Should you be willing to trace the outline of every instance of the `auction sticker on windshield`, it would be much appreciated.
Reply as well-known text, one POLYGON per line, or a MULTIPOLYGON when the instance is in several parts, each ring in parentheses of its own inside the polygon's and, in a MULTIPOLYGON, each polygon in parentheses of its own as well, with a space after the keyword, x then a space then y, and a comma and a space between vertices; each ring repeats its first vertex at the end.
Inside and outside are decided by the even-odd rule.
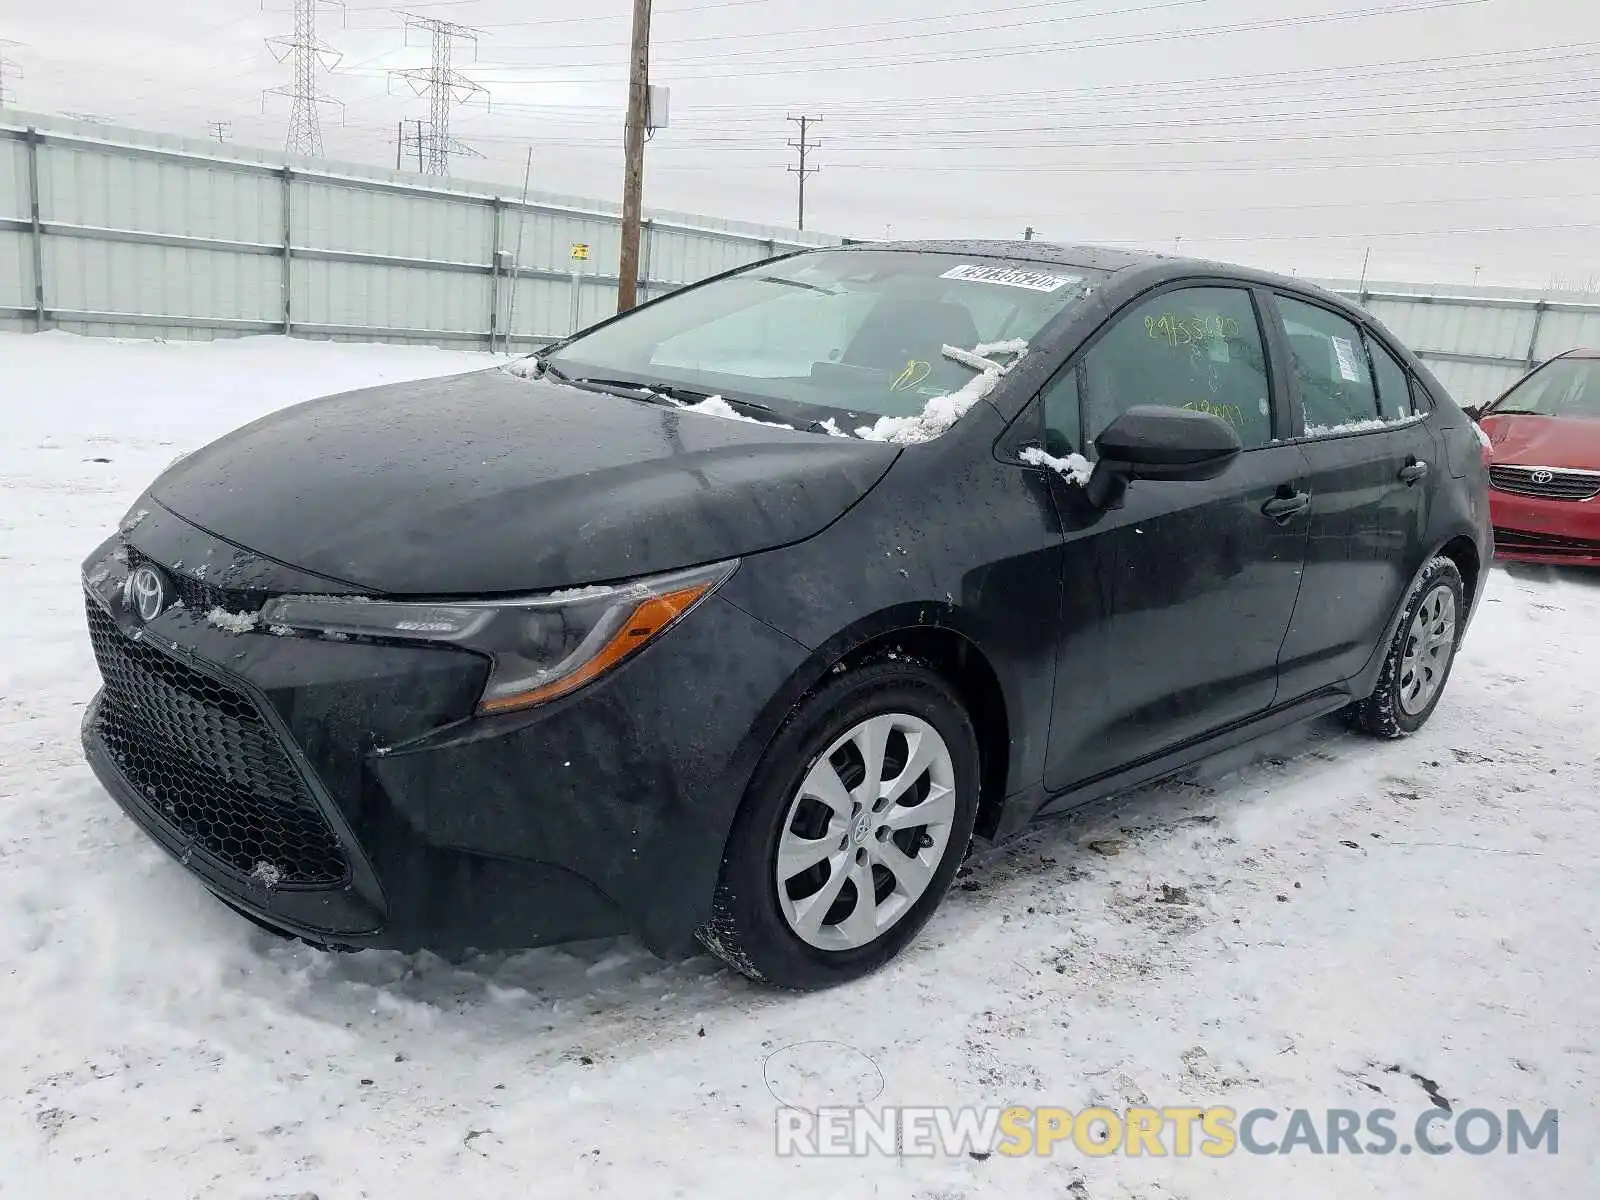
POLYGON ((1015 268, 974 264, 962 264, 943 273, 940 278, 989 283, 1047 293, 1052 293, 1069 284, 1082 283, 1082 276, 1060 275, 1015 268))

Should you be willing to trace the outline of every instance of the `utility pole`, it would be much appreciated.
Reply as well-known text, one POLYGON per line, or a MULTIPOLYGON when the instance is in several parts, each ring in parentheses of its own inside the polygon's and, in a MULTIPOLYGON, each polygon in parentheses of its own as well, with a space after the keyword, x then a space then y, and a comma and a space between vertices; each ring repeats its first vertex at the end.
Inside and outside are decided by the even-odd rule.
POLYGON ((331 72, 343 56, 316 37, 315 20, 319 7, 325 4, 343 9, 343 0, 294 0, 294 34, 267 39, 267 45, 274 58, 280 63, 292 60, 293 84, 265 90, 264 95, 279 95, 291 100, 290 120, 286 138, 287 153, 320 158, 323 153, 319 106, 330 104, 338 106, 342 116, 343 106, 340 101, 317 90, 316 75, 319 68, 331 72))
POLYGON ((1365 290, 1365 281, 1370 260, 1371 248, 1369 245, 1365 250, 1358 289, 1358 294, 1364 294, 1365 290))
MULTIPOLYGON (((24 77, 24 73, 19 63, 0 54, 0 108, 4 108, 14 94, 6 88, 8 80, 20 79, 24 77)), ((0 39, 0 50, 20 48, 22 43, 6 39, 0 39)))
POLYGON ((822 118, 805 115, 797 116, 790 115, 785 119, 799 126, 799 140, 789 140, 787 144, 798 151, 799 166, 789 166, 786 171, 798 175, 798 199, 797 228, 803 232, 805 226, 805 183, 807 176, 817 174, 820 168, 808 167, 809 153, 820 146, 820 142, 812 141, 809 136, 810 126, 821 123, 822 118))
POLYGON ((221 144, 226 141, 231 132, 231 121, 215 120, 207 123, 213 137, 221 144))
POLYGON ((429 34, 431 57, 430 67, 390 71, 390 77, 406 80, 415 94, 429 96, 429 114, 425 173, 444 176, 448 174, 451 154, 479 156, 476 151, 450 137, 449 126, 452 105, 467 103, 480 95, 488 105, 489 91, 453 67, 452 62, 454 41, 471 42, 475 57, 479 31, 449 21, 403 13, 407 38, 414 29, 429 34))
POLYGON ((1024 241, 1031 242, 1034 238, 1036 230, 1030 225, 1024 229, 1024 241))
POLYGON ((634 0, 629 67, 629 92, 625 131, 624 154, 625 158, 618 296, 618 312, 627 311, 636 305, 641 231, 644 145, 649 117, 649 85, 648 80, 651 0, 634 0))

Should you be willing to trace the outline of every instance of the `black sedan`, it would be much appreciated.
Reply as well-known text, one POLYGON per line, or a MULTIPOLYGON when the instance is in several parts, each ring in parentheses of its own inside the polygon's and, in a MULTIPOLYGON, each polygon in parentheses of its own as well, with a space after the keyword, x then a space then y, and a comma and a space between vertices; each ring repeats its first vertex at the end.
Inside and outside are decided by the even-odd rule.
POLYGON ((1415 732, 1438 703, 1492 553, 1483 456, 1474 428, 1423 365, 1363 311, 1299 282, 1217 264, 1028 242, 869 245, 807 252, 741 269, 660 299, 504 368, 317 399, 251 424, 170 467, 84 565, 88 623, 105 684, 83 723, 88 760, 125 811, 224 901, 259 923, 326 945, 486 950, 632 932, 662 955, 703 944, 752 977, 803 988, 854 978, 893 957, 932 914, 974 837, 1002 839, 1035 817, 1156 778, 1269 730, 1336 710, 1383 738, 1415 732))

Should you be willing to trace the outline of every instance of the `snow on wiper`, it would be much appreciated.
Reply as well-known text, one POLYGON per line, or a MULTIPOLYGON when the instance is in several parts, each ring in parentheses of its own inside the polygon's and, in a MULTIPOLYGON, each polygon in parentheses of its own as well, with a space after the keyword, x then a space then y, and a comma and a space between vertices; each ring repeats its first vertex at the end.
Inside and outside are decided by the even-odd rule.
POLYGON ((946 432, 977 403, 988 395, 1004 375, 1016 367, 1026 353, 1029 344, 1024 340, 1016 339, 1008 342, 982 343, 969 350, 949 345, 941 346, 943 356, 975 369, 979 373, 958 391, 931 398, 920 413, 912 416, 879 418, 873 425, 857 428, 856 436, 865 440, 910 444, 931 440, 946 432), (1011 355, 1010 362, 997 362, 992 356, 999 354, 1011 355))
POLYGON ((697 394, 701 397, 693 402, 679 400, 679 407, 687 411, 784 428, 813 432, 828 433, 834 436, 844 436, 832 422, 808 421, 787 418, 771 407, 758 402, 715 395, 697 394), (769 421, 766 417, 776 418, 769 421))

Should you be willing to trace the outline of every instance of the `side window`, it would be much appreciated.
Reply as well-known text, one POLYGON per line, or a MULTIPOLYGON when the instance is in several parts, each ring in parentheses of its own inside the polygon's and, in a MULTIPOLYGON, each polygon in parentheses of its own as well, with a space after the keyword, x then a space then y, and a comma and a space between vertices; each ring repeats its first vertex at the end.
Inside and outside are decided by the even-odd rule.
POLYGON ((1410 379, 1410 388, 1414 410, 1419 413, 1431 412, 1435 408, 1435 403, 1431 394, 1417 378, 1413 376, 1410 379))
POLYGON ((1276 298, 1289 348, 1296 390, 1304 412, 1306 432, 1311 435, 1378 418, 1377 396, 1367 367, 1359 330, 1351 321, 1329 310, 1281 295, 1276 298))
POLYGON ((1365 339, 1371 356, 1377 389, 1380 412, 1384 420, 1395 421, 1403 420, 1413 415, 1409 378, 1401 365, 1376 338, 1369 336, 1365 339))
POLYGON ((1080 419, 1078 369, 1074 366, 1059 373, 1044 390, 1042 401, 1044 450, 1052 456, 1063 457, 1076 450, 1080 432, 1080 419))
POLYGON ((1236 287, 1206 286, 1175 289, 1125 310, 1083 358, 1083 429, 1090 443, 1118 416, 1136 405, 1161 405, 1209 412, 1233 426, 1246 449, 1266 445, 1272 438, 1270 393, 1261 332, 1250 292, 1236 287))

